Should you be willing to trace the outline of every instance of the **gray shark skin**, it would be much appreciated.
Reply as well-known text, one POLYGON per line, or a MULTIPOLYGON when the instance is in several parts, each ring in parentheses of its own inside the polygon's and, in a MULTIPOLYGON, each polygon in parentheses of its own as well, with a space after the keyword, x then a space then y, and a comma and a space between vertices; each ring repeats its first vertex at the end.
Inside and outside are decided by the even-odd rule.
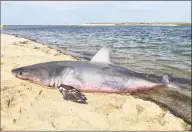
POLYGON ((62 95, 65 100, 69 100, 80 103, 86 103, 86 98, 81 91, 86 92, 92 92, 115 93, 125 93, 129 92, 130 93, 149 90, 151 89, 165 87, 169 83, 169 79, 167 75, 163 76, 161 80, 157 75, 138 73, 116 65, 112 64, 109 57, 110 49, 106 47, 104 47, 94 56, 92 60, 88 62, 84 61, 54 61, 31 65, 14 69, 11 72, 18 78, 31 81, 38 84, 45 85, 51 87, 58 88, 62 95), (103 56, 101 61, 101 52, 103 56), (108 55, 106 58, 106 53, 108 55))

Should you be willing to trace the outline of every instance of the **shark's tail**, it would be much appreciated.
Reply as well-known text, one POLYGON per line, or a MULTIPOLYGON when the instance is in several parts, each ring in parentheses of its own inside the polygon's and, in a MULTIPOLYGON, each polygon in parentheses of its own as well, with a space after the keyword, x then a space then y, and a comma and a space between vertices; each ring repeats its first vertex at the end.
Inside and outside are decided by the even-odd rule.
POLYGON ((170 83, 169 78, 170 77, 166 74, 162 76, 161 79, 161 83, 166 84, 164 85, 168 85, 170 83))
MULTIPOLYGON (((168 90, 178 92, 180 94, 182 94, 186 96, 191 98, 191 91, 190 93, 187 89, 183 89, 183 87, 179 86, 172 81, 174 81, 173 77, 166 74, 162 76, 161 79, 161 83, 163 83, 166 87, 167 85, 168 90)), ((189 81, 184 79, 183 81, 183 79, 179 80, 179 77, 178 80, 179 81, 181 81, 181 83, 186 83, 186 85, 189 81)))
POLYGON ((166 74, 162 76, 161 79, 161 83, 165 85, 167 87, 173 90, 177 90, 176 89, 180 90, 181 88, 181 87, 176 85, 176 84, 172 82, 172 77, 166 74))

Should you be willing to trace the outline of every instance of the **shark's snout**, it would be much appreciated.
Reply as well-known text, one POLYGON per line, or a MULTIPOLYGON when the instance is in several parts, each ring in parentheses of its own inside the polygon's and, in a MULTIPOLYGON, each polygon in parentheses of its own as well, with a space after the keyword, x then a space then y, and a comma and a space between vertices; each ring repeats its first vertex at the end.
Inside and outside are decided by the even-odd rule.
POLYGON ((11 71, 14 76, 18 75, 17 74, 16 72, 17 70, 16 69, 12 69, 11 71))
POLYGON ((17 69, 12 69, 11 71, 14 76, 18 77, 22 76, 22 72, 23 74, 22 69, 23 68, 15 68, 17 69))

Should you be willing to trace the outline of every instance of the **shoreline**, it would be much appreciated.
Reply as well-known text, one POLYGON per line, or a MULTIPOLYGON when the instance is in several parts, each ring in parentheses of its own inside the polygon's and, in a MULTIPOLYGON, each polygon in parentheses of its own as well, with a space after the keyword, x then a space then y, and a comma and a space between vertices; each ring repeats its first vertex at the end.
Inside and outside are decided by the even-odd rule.
POLYGON ((71 55, 61 51, 60 49, 56 48, 53 47, 48 45, 49 44, 44 44, 37 41, 38 40, 28 38, 23 36, 18 35, 14 35, 6 33, 0 33, 2 34, 16 37, 17 38, 22 38, 27 40, 25 41, 31 41, 39 44, 47 47, 47 48, 56 50, 58 54, 70 56, 71 57, 77 61, 81 61, 85 59, 86 58, 82 58, 75 56, 71 55))
POLYGON ((2 117, 1 130, 74 130, 184 130, 190 127, 183 120, 175 116, 168 111, 161 108, 153 102, 135 98, 132 96, 112 94, 84 93, 88 99, 88 105, 77 104, 73 102, 64 101, 57 90, 50 89, 46 87, 37 85, 26 81, 15 78, 11 73, 10 70, 17 67, 38 63, 49 61, 68 60, 76 61, 77 59, 70 55, 59 53, 57 49, 53 49, 46 45, 24 38, 12 35, 1 33, 1 43, 2 51, 1 55, 2 59, 1 64, 2 69, 1 92, 2 97, 1 104, 1 113, 2 117))

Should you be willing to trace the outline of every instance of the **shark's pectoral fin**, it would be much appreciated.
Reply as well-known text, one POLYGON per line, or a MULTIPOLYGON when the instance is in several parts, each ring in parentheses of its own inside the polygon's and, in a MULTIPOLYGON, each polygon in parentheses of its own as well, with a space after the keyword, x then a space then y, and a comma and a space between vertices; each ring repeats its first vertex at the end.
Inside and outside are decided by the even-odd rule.
POLYGON ((59 90, 62 94, 64 99, 67 100, 68 100, 78 103, 87 104, 86 99, 87 101, 87 99, 83 93, 82 93, 78 90, 70 86, 66 85, 61 85, 59 88, 59 90))
POLYGON ((101 62, 105 63, 112 64, 111 59, 111 47, 109 46, 105 46, 99 50, 94 56, 91 60, 90 62, 101 62))

